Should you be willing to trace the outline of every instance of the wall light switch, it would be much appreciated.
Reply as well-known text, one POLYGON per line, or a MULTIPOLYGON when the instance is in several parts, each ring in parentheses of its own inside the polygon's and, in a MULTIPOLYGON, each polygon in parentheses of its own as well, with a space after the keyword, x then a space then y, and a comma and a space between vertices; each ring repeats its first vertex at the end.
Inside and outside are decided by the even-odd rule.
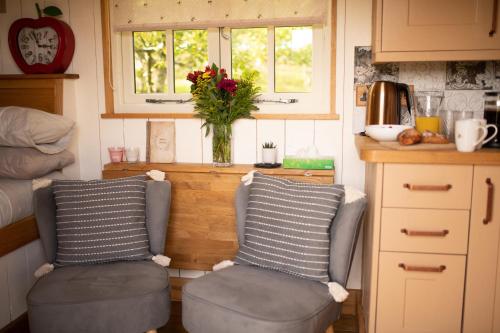
POLYGON ((6 0, 0 0, 0 14, 2 13, 6 13, 6 0))

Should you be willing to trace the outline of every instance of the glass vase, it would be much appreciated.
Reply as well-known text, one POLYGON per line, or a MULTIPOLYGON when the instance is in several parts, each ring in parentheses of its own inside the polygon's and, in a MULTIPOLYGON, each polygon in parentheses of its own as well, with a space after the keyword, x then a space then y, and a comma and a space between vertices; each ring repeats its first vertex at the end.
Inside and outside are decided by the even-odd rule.
POLYGON ((228 167, 232 165, 231 160, 231 141, 232 131, 231 124, 213 124, 213 138, 212 142, 213 162, 214 166, 219 167, 228 167))

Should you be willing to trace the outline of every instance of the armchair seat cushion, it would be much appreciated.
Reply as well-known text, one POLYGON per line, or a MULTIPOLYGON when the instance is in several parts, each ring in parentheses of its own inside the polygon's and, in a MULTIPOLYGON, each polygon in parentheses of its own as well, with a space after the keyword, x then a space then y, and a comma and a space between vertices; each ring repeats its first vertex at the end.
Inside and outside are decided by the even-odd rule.
POLYGON ((121 332, 142 332, 165 325, 168 320, 170 312, 170 303, 169 296, 170 290, 167 270, 151 261, 137 261, 133 262, 118 262, 98 265, 70 266, 58 268, 51 273, 39 279, 28 294, 29 316, 31 332, 121 332))
POLYGON ((284 332, 291 333, 324 332, 333 319, 331 315, 341 305, 336 303, 328 292, 327 286, 319 282, 303 279, 279 272, 246 265, 238 265, 214 272, 194 280, 185 285, 183 291, 183 325, 191 333, 231 333, 235 332, 270 333, 284 332))

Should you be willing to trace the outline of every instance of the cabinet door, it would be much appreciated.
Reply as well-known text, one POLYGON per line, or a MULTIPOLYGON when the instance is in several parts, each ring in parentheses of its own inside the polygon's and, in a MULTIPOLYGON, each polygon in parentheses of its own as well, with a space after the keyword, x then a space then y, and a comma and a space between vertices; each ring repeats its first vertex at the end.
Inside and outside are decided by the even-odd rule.
POLYGON ((421 254, 397 252, 380 252, 376 329, 376 333, 458 333, 461 329, 463 291, 465 271, 465 256, 456 255, 421 254))
POLYGON ((487 50, 500 49, 500 28, 496 27, 497 33, 490 38, 489 34, 493 20, 493 6, 494 0, 383 0, 381 48, 381 52, 414 51, 449 51, 472 50, 487 50))
POLYGON ((485 332, 483 333, 500 332, 500 198, 500 167, 476 166, 474 170, 474 174, 468 257, 464 312, 464 333, 485 332), (488 212, 489 205, 491 216, 488 212))

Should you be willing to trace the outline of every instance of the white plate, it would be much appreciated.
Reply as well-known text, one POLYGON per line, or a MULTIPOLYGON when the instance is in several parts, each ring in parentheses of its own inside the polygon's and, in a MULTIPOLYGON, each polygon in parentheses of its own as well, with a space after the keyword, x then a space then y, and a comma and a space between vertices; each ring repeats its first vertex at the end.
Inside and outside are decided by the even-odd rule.
POLYGON ((378 141, 396 141, 398 134, 404 130, 412 127, 413 126, 401 125, 370 125, 365 128, 366 135, 378 141))

